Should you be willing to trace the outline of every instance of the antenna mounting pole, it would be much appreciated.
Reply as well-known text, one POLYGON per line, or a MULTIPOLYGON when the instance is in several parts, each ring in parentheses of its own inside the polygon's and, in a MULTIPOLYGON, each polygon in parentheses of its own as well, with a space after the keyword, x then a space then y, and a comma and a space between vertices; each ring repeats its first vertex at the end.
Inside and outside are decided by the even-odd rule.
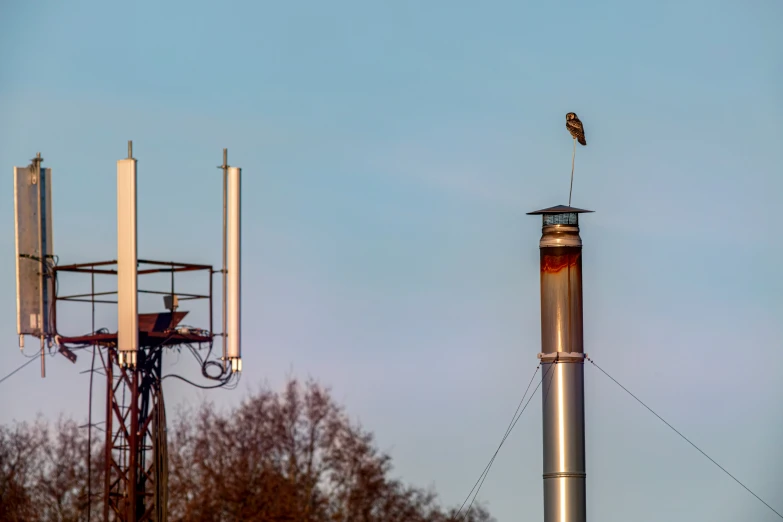
POLYGON ((223 148, 223 164, 217 168, 222 169, 223 179, 223 220, 222 257, 222 335, 222 347, 223 355, 222 357, 224 372, 227 368, 227 300, 226 296, 227 290, 227 174, 229 166, 227 162, 227 148, 223 148))
POLYGON ((39 151, 32 160, 33 174, 33 184, 38 184, 37 197, 38 252, 40 265, 39 274, 39 311, 38 318, 41 352, 40 350, 41 366, 41 377, 45 379, 45 338, 46 332, 44 324, 44 290, 46 267, 46 262, 42 236, 43 232, 43 226, 41 221, 42 203, 42 195, 41 191, 44 186, 41 180, 41 163, 43 160, 39 151))

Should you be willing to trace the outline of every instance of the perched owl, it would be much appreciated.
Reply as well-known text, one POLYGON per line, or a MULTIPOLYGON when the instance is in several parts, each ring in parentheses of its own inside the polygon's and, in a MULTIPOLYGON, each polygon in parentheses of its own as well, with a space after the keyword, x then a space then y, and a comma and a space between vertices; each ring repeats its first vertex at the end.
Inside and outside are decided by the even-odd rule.
POLYGON ((566 127, 567 129, 574 139, 578 140, 579 143, 585 147, 586 143, 583 125, 575 113, 571 112, 566 115, 566 127))

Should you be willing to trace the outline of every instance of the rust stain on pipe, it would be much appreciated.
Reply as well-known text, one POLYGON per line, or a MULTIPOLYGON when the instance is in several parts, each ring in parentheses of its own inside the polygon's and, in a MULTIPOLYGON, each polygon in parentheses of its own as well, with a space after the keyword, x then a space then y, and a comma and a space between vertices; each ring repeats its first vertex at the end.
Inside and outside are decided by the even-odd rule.
POLYGON ((541 258, 541 273, 555 274, 566 268, 580 268, 581 254, 579 252, 560 255, 553 255, 545 254, 542 249, 541 258))
POLYGON ((540 248, 542 353, 565 352, 583 352, 582 317, 582 266, 581 247, 567 246, 557 246, 540 248))

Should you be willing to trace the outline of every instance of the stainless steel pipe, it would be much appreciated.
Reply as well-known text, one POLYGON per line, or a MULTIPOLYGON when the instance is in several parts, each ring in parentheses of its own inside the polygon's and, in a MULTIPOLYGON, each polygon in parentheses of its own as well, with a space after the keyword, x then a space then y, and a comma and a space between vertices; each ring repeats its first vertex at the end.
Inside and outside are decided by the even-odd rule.
POLYGON ((544 518, 545 522, 584 522, 586 518, 586 493, 584 379, 583 315, 582 286, 582 243, 579 233, 578 214, 586 211, 569 207, 554 207, 533 213, 543 215, 543 233, 540 241, 541 337, 542 350, 539 356, 542 365, 544 518))

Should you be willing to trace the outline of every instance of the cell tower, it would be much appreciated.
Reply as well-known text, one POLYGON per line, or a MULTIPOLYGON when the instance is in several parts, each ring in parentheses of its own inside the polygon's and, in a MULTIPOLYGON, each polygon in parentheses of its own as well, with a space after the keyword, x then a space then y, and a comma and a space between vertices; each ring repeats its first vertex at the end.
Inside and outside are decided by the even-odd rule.
MULTIPOLYGON (((22 350, 26 334, 40 340, 41 375, 45 378, 45 356, 55 348, 72 362, 76 361, 76 350, 92 347, 99 354, 106 383, 104 507, 103 520, 165 522, 167 497, 167 451, 165 411, 162 382, 166 377, 176 377, 193 384, 179 375, 161 375, 161 360, 166 349, 187 347, 200 364, 203 377, 214 382, 209 388, 228 386, 237 382, 242 370, 241 347, 241 169, 227 165, 227 149, 223 152, 223 232, 223 268, 216 271, 210 265, 137 259, 137 161, 128 142, 128 157, 117 162, 117 259, 60 266, 53 248, 52 189, 52 170, 41 166, 43 159, 39 152, 28 167, 14 167, 17 301, 17 329, 22 350), (57 306, 73 302, 90 303, 92 308, 92 330, 80 336, 63 336, 58 333, 57 306), (180 325, 188 311, 176 311, 182 301, 207 303, 209 322, 207 329, 180 325), (65 274, 89 275, 89 292, 58 296, 58 279, 65 274), (186 272, 203 272, 206 291, 186 294, 177 290, 175 276, 186 272), (95 307, 100 304, 116 305, 118 330, 95 329, 95 307), (222 273, 222 333, 213 332, 213 277, 222 273), (139 296, 163 296, 165 312, 139 313, 139 296), (140 277, 151 274, 168 274, 166 288, 139 288, 140 277), (96 291, 96 276, 117 278, 114 288, 106 291, 96 291), (222 357, 218 360, 211 355, 216 336, 222 338, 222 357)), ((90 407, 89 430, 93 427, 90 407)), ((88 495, 92 501, 92 483, 88 495)))

